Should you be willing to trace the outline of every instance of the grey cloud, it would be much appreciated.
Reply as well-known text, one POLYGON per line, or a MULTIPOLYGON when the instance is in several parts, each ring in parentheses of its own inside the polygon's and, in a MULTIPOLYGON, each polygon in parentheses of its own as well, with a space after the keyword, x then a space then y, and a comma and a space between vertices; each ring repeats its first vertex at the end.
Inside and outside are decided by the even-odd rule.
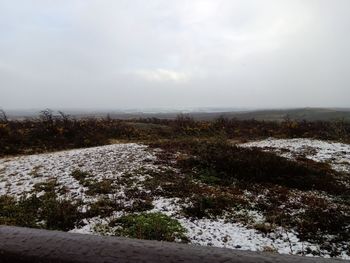
POLYGON ((24 1, 15 0, 11 1, 0 0, 0 108, 19 108, 66 107, 90 108, 210 106, 233 107, 275 107, 328 106, 349 107, 350 89, 350 50, 350 18, 347 12, 350 8, 350 2, 346 0, 294 0, 269 0, 265 1, 251 0, 201 0, 185 1, 151 0, 147 1, 135 0, 73 0, 51 1, 38 0, 24 1))

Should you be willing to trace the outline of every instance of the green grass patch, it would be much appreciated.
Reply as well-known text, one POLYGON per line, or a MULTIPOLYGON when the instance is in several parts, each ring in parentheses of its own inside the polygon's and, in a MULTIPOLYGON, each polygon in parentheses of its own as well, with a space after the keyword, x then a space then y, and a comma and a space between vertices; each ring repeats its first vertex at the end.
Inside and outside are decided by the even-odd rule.
POLYGON ((116 235, 134 238, 150 240, 167 241, 172 242, 176 240, 182 240, 183 242, 187 242, 187 239, 185 235, 186 231, 177 220, 173 219, 166 215, 159 213, 142 213, 140 214, 126 215, 111 222, 109 226, 114 227, 119 226, 115 233, 116 235))

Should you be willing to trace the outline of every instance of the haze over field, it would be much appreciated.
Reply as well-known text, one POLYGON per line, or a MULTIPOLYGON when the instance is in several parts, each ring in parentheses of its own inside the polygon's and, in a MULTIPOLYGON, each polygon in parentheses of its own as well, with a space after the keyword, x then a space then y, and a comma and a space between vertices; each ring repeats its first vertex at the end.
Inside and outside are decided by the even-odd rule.
POLYGON ((109 1, 77 0, 47 1, 40 0, 12 1, 0 0, 0 107, 5 109, 52 108, 124 108, 183 107, 251 107, 255 108, 300 107, 349 107, 350 89, 350 52, 349 17, 350 4, 349 0, 265 0, 191 0, 167 1, 163 0, 133 1, 127 0, 109 1))

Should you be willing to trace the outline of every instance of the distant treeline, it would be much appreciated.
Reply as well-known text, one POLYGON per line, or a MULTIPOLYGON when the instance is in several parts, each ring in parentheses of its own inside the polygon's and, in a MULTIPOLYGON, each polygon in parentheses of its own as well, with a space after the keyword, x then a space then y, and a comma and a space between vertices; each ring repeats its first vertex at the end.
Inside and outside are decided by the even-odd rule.
POLYGON ((350 142, 350 123, 342 120, 336 121, 314 121, 312 122, 303 120, 301 121, 293 120, 286 118, 281 122, 273 121, 243 120, 231 119, 223 117, 219 117, 212 121, 196 121, 191 117, 187 115, 179 114, 175 120, 168 120, 153 118, 139 119, 136 121, 140 123, 157 124, 159 127, 164 126, 172 128, 168 131, 175 135, 202 136, 214 136, 221 135, 231 139, 256 139, 269 137, 286 138, 310 138, 348 142, 350 142))
POLYGON ((267 137, 290 138, 305 137, 346 142, 350 142, 350 122, 336 121, 332 122, 320 121, 312 122, 291 120, 287 118, 281 122, 231 119, 220 117, 212 121, 197 121, 187 115, 180 114, 173 120, 153 118, 148 118, 128 120, 120 120, 112 119, 108 115, 104 118, 96 118, 76 119, 61 112, 55 113, 50 110, 44 110, 38 117, 19 121, 9 120, 4 111, 0 111, 0 156, 34 153, 83 147, 88 147, 108 144, 113 139, 132 141, 154 141, 160 139, 168 139, 186 137, 198 137, 202 138, 219 137, 241 140, 262 139, 267 137))
POLYGON ((128 136, 133 133, 133 129, 130 125, 126 125, 123 121, 102 119, 91 119, 77 120, 61 112, 55 116, 51 110, 45 110, 36 118, 29 119, 22 121, 9 121, 3 111, 0 121, 0 155, 4 155, 25 154, 82 147, 88 147, 107 144, 110 138, 129 138, 128 136))

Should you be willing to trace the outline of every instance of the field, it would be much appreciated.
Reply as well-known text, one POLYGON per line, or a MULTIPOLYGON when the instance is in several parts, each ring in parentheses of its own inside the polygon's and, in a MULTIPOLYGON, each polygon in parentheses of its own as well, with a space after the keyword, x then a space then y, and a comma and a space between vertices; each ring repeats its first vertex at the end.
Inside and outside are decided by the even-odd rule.
POLYGON ((87 234, 123 236, 257 251, 350 259, 350 124, 342 121, 332 122, 314 122, 287 120, 280 122, 243 121, 221 118, 211 121, 196 121, 187 116, 181 115, 174 120, 142 119, 127 121, 108 119, 96 119, 76 120, 65 115, 55 116, 46 110, 40 118, 26 121, 9 121, 4 117, 0 125, 0 220, 1 224, 60 230, 87 234))

